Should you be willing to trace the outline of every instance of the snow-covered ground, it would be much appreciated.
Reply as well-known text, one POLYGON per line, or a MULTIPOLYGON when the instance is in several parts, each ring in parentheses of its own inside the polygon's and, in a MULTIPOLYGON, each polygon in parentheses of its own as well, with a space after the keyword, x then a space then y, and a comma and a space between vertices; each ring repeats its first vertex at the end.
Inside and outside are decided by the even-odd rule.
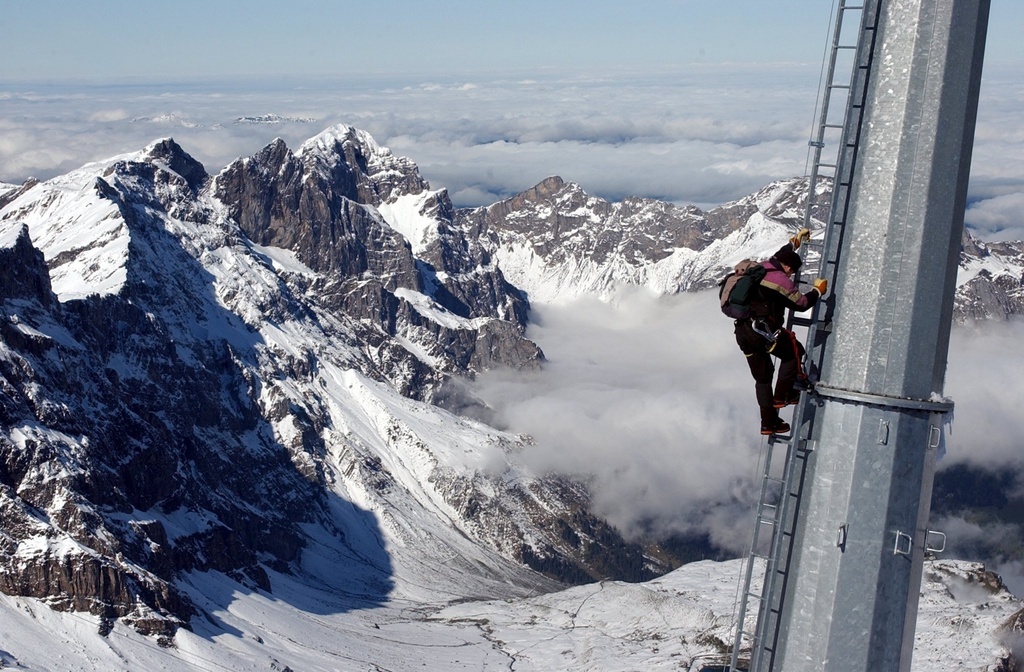
MULTIPOLYGON (((159 643, 117 623, 107 636, 100 635, 100 619, 85 614, 55 612, 37 601, 0 595, 0 667, 32 670, 112 672, 116 671, 325 670, 452 671, 456 670, 579 671, 698 671, 707 665, 721 665, 730 635, 740 561, 689 563, 664 577, 642 584, 603 582, 523 599, 437 604, 396 600, 370 607, 357 596, 316 591, 289 577, 276 575, 274 595, 253 591, 217 573, 190 576, 191 593, 203 615, 193 620, 193 631, 180 630, 171 642, 159 643)), ((1024 605, 999 586, 984 584, 980 564, 936 560, 926 564, 913 665, 914 672, 958 670, 990 671, 1009 653, 1012 642, 1002 628, 1024 605)))

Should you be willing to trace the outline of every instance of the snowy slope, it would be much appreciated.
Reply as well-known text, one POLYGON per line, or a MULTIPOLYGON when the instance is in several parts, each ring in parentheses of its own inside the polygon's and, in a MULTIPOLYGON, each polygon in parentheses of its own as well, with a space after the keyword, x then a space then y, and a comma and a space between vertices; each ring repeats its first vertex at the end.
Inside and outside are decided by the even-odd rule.
MULTIPOLYGON (((649 583, 631 584, 608 581, 524 599, 461 603, 452 605, 394 600, 380 607, 363 608, 357 596, 319 593, 285 577, 274 577, 275 595, 249 590, 217 574, 192 577, 193 587, 208 615, 164 647, 118 624, 105 637, 97 633, 101 623, 89 615, 56 613, 32 599, 0 596, 0 665, 36 670, 106 672, 159 669, 171 672, 254 669, 431 671, 482 670, 624 672, 633 670, 698 672, 705 666, 727 663, 740 562, 694 562, 649 583)), ((943 561, 926 563, 912 672, 945 672, 949 670, 997 672, 1009 657, 1015 631, 1005 627, 1020 617, 1022 605, 977 564, 943 561)))
POLYGON ((34 187, 5 210, 5 219, 29 225, 36 246, 46 250, 46 255, 51 261, 51 281, 55 292, 61 300, 80 298, 93 293, 104 295, 117 293, 126 282, 125 263, 128 254, 129 234, 128 229, 115 203, 97 193, 97 175, 126 155, 100 164, 92 164, 34 187))

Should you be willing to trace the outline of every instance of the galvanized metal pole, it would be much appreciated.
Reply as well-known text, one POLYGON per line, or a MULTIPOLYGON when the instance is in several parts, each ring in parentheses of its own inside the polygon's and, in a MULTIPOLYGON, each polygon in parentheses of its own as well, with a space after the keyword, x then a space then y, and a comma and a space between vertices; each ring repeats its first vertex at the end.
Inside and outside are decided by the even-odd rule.
POLYGON ((988 0, 884 0, 880 3, 874 54, 849 208, 830 308, 824 319, 832 321, 825 346, 808 446, 811 450, 781 611, 778 646, 770 669, 788 672, 869 672, 909 671, 924 554, 929 542, 928 522, 935 455, 941 433, 941 415, 952 407, 942 397, 989 4, 988 0))

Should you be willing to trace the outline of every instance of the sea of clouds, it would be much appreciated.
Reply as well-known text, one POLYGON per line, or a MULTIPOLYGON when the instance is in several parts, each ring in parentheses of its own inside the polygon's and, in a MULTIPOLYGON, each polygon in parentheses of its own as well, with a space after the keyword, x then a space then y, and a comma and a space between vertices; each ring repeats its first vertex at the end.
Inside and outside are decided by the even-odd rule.
POLYGON ((654 75, 622 72, 615 75, 570 73, 455 81, 350 78, 330 81, 168 83, 109 86, 11 86, 0 88, 0 181, 19 182, 30 176, 44 179, 98 159, 140 149, 155 139, 172 136, 213 173, 238 157, 251 155, 278 136, 294 147, 332 124, 345 123, 369 131, 379 143, 415 161, 434 188, 446 187, 458 206, 486 205, 527 189, 550 175, 560 175, 611 201, 636 194, 680 202, 716 204, 748 194, 774 179, 803 174, 818 75, 807 66, 781 73, 754 66, 734 69, 708 65, 654 75), (240 123, 238 119, 276 114, 277 123, 240 123), (769 87, 761 83, 770 76, 777 80, 769 87))
MULTIPOLYGON (((0 182, 19 183, 32 176, 43 180, 93 161, 141 149, 158 138, 173 137, 213 174, 238 157, 249 156, 279 136, 294 148, 330 125, 344 123, 369 131, 379 143, 415 161, 433 188, 447 188, 457 206, 487 205, 525 190, 552 174, 580 184, 590 193, 614 201, 631 194, 710 207, 753 193, 772 180, 805 174, 820 73, 817 64, 736 65, 695 64, 660 72, 614 72, 544 71, 460 80, 430 81, 401 77, 163 82, 106 84, 0 84, 0 182), (273 114, 276 122, 239 121, 273 114)), ((1018 112, 1024 104, 1024 87, 1015 71, 985 71, 967 222, 986 238, 1024 239, 1019 213, 1024 200, 1024 131, 1018 112)))

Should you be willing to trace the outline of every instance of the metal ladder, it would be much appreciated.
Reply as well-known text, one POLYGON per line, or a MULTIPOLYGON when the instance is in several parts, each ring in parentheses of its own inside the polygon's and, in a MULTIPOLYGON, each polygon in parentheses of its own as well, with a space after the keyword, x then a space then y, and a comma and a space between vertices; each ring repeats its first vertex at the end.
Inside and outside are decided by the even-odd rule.
MULTIPOLYGON (((793 541, 803 488, 807 458, 813 448, 808 439, 814 418, 813 392, 807 392, 796 407, 790 436, 772 435, 765 442, 759 467, 762 479, 750 549, 742 570, 737 599, 736 624, 729 671, 772 672, 779 643, 779 620, 789 575, 793 541), (757 621, 753 631, 746 628, 747 612, 754 602, 757 606, 757 621), (754 585, 755 567, 764 566, 764 578, 760 591, 754 585), (740 666, 744 642, 749 642, 750 657, 747 667, 740 666)), ((832 25, 833 31, 816 131, 809 144, 811 158, 804 226, 810 229, 816 213, 828 205, 823 239, 808 241, 804 246, 805 264, 817 272, 810 277, 825 277, 833 288, 840 255, 859 138, 861 133, 867 78, 873 58, 880 0, 864 0, 855 4, 838 0, 832 25), (823 178, 832 181, 831 198, 827 203, 819 199, 818 184, 823 178), (856 12, 860 30, 850 30, 847 12, 856 12), (826 146, 836 153, 832 163, 821 160, 826 146), (848 80, 837 81, 838 71, 849 71, 848 80), (845 99, 833 100, 833 93, 845 92, 845 99)), ((806 327, 807 371, 812 381, 817 379, 823 361, 824 347, 831 329, 832 293, 813 307, 809 318, 790 314, 786 328, 806 327)))

